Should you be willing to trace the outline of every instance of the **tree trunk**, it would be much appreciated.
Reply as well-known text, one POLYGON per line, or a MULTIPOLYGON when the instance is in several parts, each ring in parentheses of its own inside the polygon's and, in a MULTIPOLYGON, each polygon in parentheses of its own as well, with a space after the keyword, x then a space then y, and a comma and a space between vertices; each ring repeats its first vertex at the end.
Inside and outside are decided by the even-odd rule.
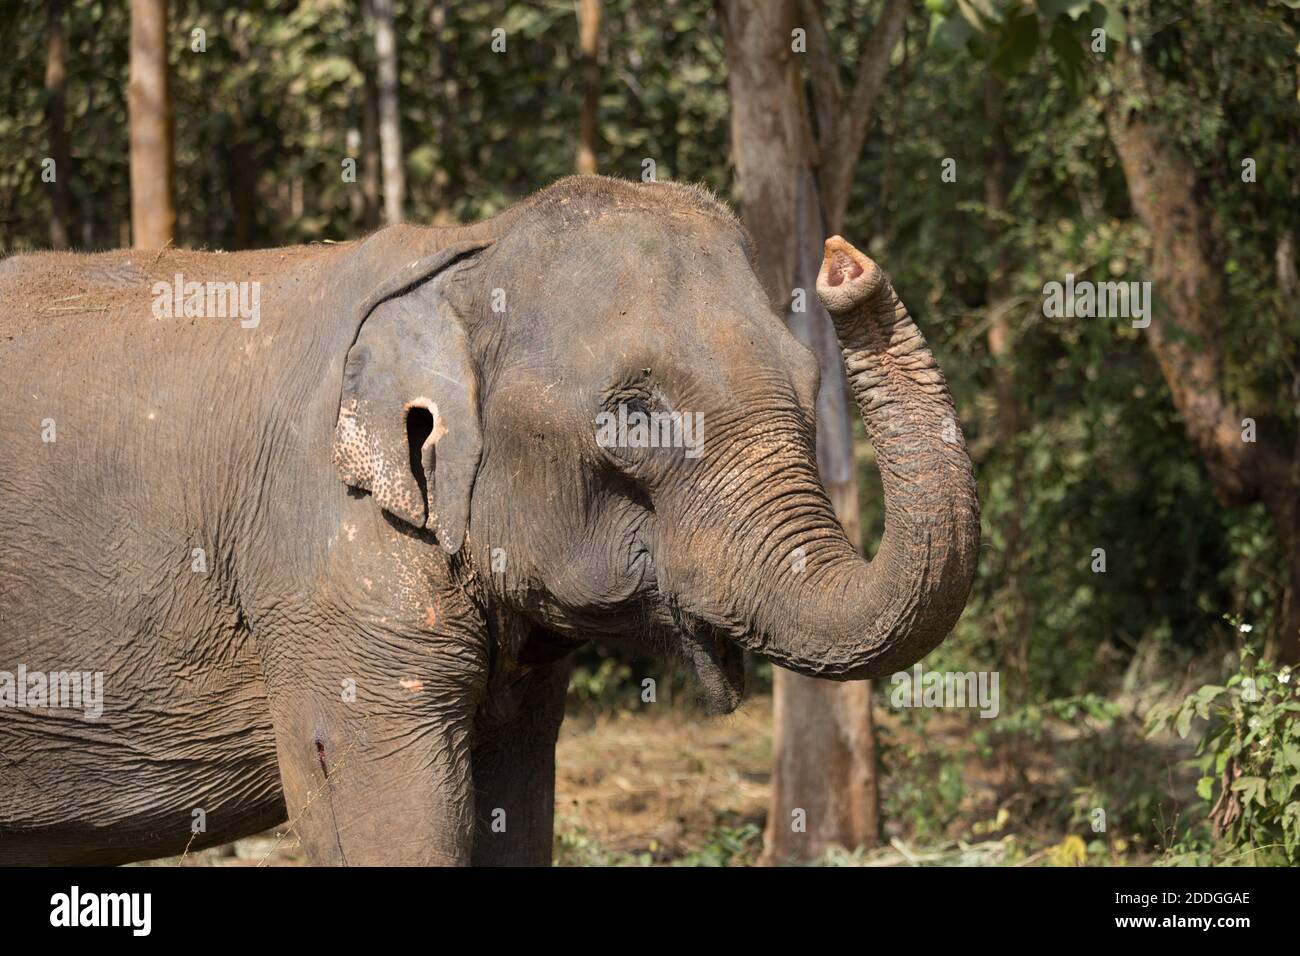
POLYGON ((372 70, 366 70, 364 81, 364 94, 362 106, 362 149, 363 153, 362 174, 362 188, 365 205, 364 223, 367 229, 372 229, 380 225, 381 211, 381 195, 380 144, 378 110, 378 91, 372 70))
POLYGON ((251 147, 236 133, 236 138, 227 151, 227 179, 229 186, 233 223, 232 249, 251 249, 256 242, 258 198, 257 194, 258 172, 257 166, 253 159, 251 147))
POLYGON ((65 51, 65 36, 63 20, 63 0, 48 0, 47 17, 48 35, 47 60, 45 77, 46 107, 50 154, 50 158, 54 160, 55 180, 52 184, 52 209, 50 221, 50 242, 54 249, 66 249, 69 244, 69 223, 67 178, 70 174, 68 145, 65 116, 65 86, 66 74, 65 51))
MULTIPOLYGON (((1296 259, 1297 251, 1295 228, 1289 227, 1284 229, 1279 238, 1275 252, 1275 262, 1279 287, 1286 299, 1293 299, 1300 288, 1300 279, 1297 275, 1296 259)), ((1300 195, 1293 195, 1293 202, 1300 207, 1300 195)), ((1292 191, 1300 194, 1300 187, 1292 191)))
POLYGON ((167 0, 131 0, 130 75, 128 97, 133 245, 140 248, 161 248, 174 242, 176 217, 172 192, 173 147, 167 40, 167 0))
POLYGON ((1227 296, 1213 256, 1214 242, 1211 220, 1196 173, 1178 143, 1151 110, 1130 111, 1127 104, 1136 93, 1148 104, 1156 101, 1140 58, 1119 47, 1114 56, 1112 82, 1116 92, 1106 100, 1106 124, 1125 175, 1132 206, 1151 237, 1153 282, 1161 308, 1152 307, 1145 332, 1190 439, 1204 460, 1215 494, 1226 507, 1263 500, 1288 560, 1278 626, 1271 651, 1280 661, 1300 663, 1300 518, 1296 512, 1300 488, 1296 436, 1269 430, 1272 423, 1257 418, 1255 441, 1244 441, 1243 411, 1232 406, 1225 394, 1217 319, 1226 313, 1227 296))
POLYGON ((357 180, 347 192, 350 217, 354 224, 364 224, 366 216, 365 195, 361 185, 361 172, 365 157, 361 154, 362 148, 362 135, 361 131, 364 89, 360 98, 351 104, 348 113, 348 122, 345 138, 347 156, 354 159, 357 164, 357 180))
POLYGON ((583 92, 580 120, 580 134, 576 164, 578 174, 593 175, 597 173, 597 112, 600 81, 598 57, 601 11, 601 0, 580 0, 578 13, 580 41, 580 69, 583 92))
MULTIPOLYGON (((77 205, 79 222, 77 228, 82 249, 89 251, 99 248, 99 233, 96 220, 95 199, 91 197, 83 197, 77 205)), ((86 86, 86 109, 80 125, 83 134, 94 139, 99 130, 102 118, 99 114, 94 82, 86 86)), ((96 17, 89 24, 84 49, 89 50, 89 64, 93 75, 99 75, 102 69, 102 45, 98 41, 101 19, 96 17)))
MULTIPOLYGON (((1007 160, 1010 153, 1004 114, 1005 84, 991 72, 985 81, 984 104, 990 137, 985 162, 984 197, 987 214, 986 236, 990 247, 996 250, 986 290, 988 317, 987 345, 993 368, 997 422, 996 447, 1009 456, 1013 475, 1022 472, 1022 457, 1015 442, 1023 427, 1024 413, 1015 390, 1014 360, 1011 315, 1014 304, 1010 280, 1014 266, 1006 242, 1006 220, 1010 185, 1007 160)), ((1035 610, 1026 593, 1024 571, 1020 556, 1025 495, 1022 485, 1016 481, 1012 492, 1013 504, 1005 520, 1001 575, 1009 597, 1009 615, 1000 610, 996 614, 999 636, 1005 638, 1007 659, 1013 661, 1022 678, 1028 680, 1030 636, 1035 610)))
MULTIPOLYGON (((814 290, 826 231, 813 160, 814 149, 798 56, 790 47, 791 32, 798 23, 798 4, 792 0, 748 4, 740 0, 724 0, 721 11, 728 57, 732 152, 738 175, 744 221, 755 239, 759 277, 793 332, 817 354, 822 373, 817 413, 819 471, 852 544, 861 547, 852 439, 844 373, 834 329, 814 290)), ((775 693, 773 791, 765 837, 765 859, 769 862, 816 859, 832 846, 874 846, 879 832, 875 741, 868 681, 837 684, 810 679, 775 668, 775 693)))
POLYGON ((987 288, 989 319, 987 338, 990 355, 993 360, 999 445, 1006 442, 1020 432, 1022 414, 1014 388, 1009 300, 1012 263, 1005 243, 1008 185, 1007 158, 1010 148, 1006 137, 1003 101, 1006 91, 1002 82, 990 73, 985 83, 985 117, 989 127, 989 142, 984 180, 984 195, 988 216, 986 232, 990 245, 997 249, 987 288))
POLYGON ((400 123, 398 58, 395 29, 393 0, 371 0, 374 23, 375 46, 377 65, 379 130, 382 158, 384 213, 386 224, 400 223, 404 218, 405 190, 404 167, 400 123))
POLYGON ((438 226, 451 226, 457 224, 457 220, 448 203, 449 171, 451 164, 451 145, 456 132, 453 121, 455 80, 451 75, 449 54, 443 36, 446 26, 447 12, 444 0, 435 0, 430 9, 429 29, 432 43, 430 50, 430 86, 434 91, 437 113, 436 134, 440 149, 439 164, 433 174, 433 189, 430 199, 434 211, 431 224, 438 226))

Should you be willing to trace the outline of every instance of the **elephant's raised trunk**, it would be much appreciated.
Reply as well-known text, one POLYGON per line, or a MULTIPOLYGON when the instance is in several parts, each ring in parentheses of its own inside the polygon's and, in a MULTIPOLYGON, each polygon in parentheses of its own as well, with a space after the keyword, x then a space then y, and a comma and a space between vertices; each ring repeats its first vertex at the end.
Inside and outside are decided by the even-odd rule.
POLYGON ((820 550, 801 572, 794 564, 792 598, 780 609, 768 608, 747 642, 778 663, 803 674, 838 679, 861 679, 883 676, 911 665, 942 641, 961 614, 974 575, 979 544, 978 504, 972 467, 944 378, 918 329, 881 269, 838 235, 827 240, 816 291, 834 319, 850 385, 877 456, 885 495, 885 534, 875 558, 868 564, 844 544, 820 550))

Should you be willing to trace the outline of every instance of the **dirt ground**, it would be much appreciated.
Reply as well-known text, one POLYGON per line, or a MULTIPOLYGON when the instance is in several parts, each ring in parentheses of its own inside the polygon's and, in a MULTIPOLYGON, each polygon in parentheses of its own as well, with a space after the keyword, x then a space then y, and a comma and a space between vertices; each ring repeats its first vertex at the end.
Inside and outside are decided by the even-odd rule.
MULTIPOLYGON (((727 717, 707 717, 668 707, 598 716, 570 715, 563 725, 557 751, 557 865, 651 865, 685 860, 708 863, 751 862, 761 846, 760 831, 770 788, 771 697, 757 695, 727 717)), ((180 857, 158 860, 149 865, 223 866, 304 865, 296 837, 282 829, 180 857)))
POLYGON ((760 833, 770 794, 771 752, 771 697, 750 698, 738 711, 723 718, 666 709, 566 720, 557 751, 557 864, 670 862, 706 852, 713 863, 749 861, 761 847, 760 833))
MULTIPOLYGON (((821 863, 863 866, 954 865, 1112 865, 1150 860, 1122 831, 1094 835, 1086 824, 1062 825, 1060 803, 1088 781, 1136 778, 1138 765, 1174 788, 1160 795, 1175 807, 1192 802, 1194 774, 1174 770, 1190 753, 1189 742, 1132 740, 1109 729, 1084 741, 1077 726, 1058 720, 1044 726, 1043 735, 981 758, 969 744, 978 727, 961 715, 939 713, 923 728, 908 725, 896 711, 877 709, 877 724, 894 768, 882 793, 887 822, 882 846, 866 851, 831 853, 821 863), (945 773, 960 772, 960 791, 944 804, 945 773)), ((754 694, 734 715, 710 717, 676 706, 637 708, 597 714, 585 709, 566 718, 558 743, 555 863, 562 866, 751 865, 758 863, 770 790, 772 699, 754 694)), ((282 828, 234 843, 145 865, 227 866, 304 865, 296 834, 282 828)))

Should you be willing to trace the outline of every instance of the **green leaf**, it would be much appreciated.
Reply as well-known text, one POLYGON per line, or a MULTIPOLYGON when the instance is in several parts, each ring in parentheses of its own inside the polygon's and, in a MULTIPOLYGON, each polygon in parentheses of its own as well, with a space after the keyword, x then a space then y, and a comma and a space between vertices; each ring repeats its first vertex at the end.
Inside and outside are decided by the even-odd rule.
POLYGON ((1212 800, 1215 778, 1208 776, 1204 776, 1198 779, 1196 787, 1196 792, 1201 799, 1207 802, 1212 800))
POLYGON ((1051 21, 1061 14, 1066 14, 1072 19, 1076 19, 1089 8, 1092 0, 1037 0, 1037 6, 1043 18, 1051 21))
POLYGON ((1266 804, 1264 797, 1266 782, 1263 777, 1253 776, 1244 776, 1233 782, 1230 789, 1235 792, 1242 792, 1244 803, 1249 804, 1252 800, 1260 806, 1265 808, 1266 804))
POLYGON ((1054 53, 1054 65, 1072 96, 1077 94, 1085 66, 1085 54, 1082 46, 1077 38, 1062 19, 1058 19, 1054 25, 1050 37, 1050 46, 1054 53))
POLYGON ((1105 19, 1103 27, 1108 37, 1122 44, 1127 40, 1127 27, 1126 20, 1118 4, 1112 3, 1102 4, 1105 10, 1105 19))
POLYGON ((1300 785, 1300 778, 1284 776, 1280 774, 1271 778, 1268 785, 1268 792, 1270 800, 1274 805, 1281 806, 1287 804, 1293 791, 1300 785))
POLYGON ((1002 21, 1002 8, 992 0, 956 0, 957 9, 964 18, 977 30, 983 30, 1002 21))
POLYGON ((1209 716, 1210 704, 1228 688, 1218 685, 1205 685, 1192 694, 1188 701, 1193 703, 1197 716, 1204 718, 1209 716))
POLYGON ((960 51, 975 34, 974 30, 971 26, 962 16, 954 14, 941 18, 936 17, 932 21, 932 29, 930 37, 930 45, 943 50, 960 51))
POLYGON ((991 61, 991 67, 1004 78, 1009 78, 1021 72, 1029 65, 1037 48, 1039 39, 1039 23, 1037 17, 1031 12, 1022 10, 1010 16, 991 61))
POLYGON ((1300 772, 1300 749, 1291 743, 1285 743, 1282 748, 1283 761, 1295 771, 1300 772))

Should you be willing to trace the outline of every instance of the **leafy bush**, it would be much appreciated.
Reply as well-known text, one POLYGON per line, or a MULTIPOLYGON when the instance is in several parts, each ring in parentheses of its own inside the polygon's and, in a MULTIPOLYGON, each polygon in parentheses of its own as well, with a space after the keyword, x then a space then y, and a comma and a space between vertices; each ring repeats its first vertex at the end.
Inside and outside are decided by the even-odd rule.
POLYGON ((942 839, 959 816, 966 793, 961 770, 969 752, 965 748, 938 741, 928 730, 934 714, 925 708, 900 711, 900 729, 896 731, 883 723, 878 725, 879 749, 884 783, 881 788, 884 816, 890 830, 919 841, 932 842, 942 839))
MULTIPOLYGON (((1188 737, 1196 720, 1208 720, 1208 729, 1198 744, 1195 764, 1201 772, 1196 794, 1207 804, 1207 815, 1220 854, 1230 848, 1232 860, 1257 865, 1295 864, 1300 861, 1300 803, 1292 799, 1300 780, 1300 700, 1292 670, 1258 658, 1254 645, 1248 642, 1242 646, 1239 669, 1222 685, 1207 684, 1188 694, 1181 702, 1154 706, 1148 716, 1150 735, 1172 728, 1182 738, 1188 737)), ((1250 633, 1250 627, 1232 619, 1242 633, 1250 633)))

